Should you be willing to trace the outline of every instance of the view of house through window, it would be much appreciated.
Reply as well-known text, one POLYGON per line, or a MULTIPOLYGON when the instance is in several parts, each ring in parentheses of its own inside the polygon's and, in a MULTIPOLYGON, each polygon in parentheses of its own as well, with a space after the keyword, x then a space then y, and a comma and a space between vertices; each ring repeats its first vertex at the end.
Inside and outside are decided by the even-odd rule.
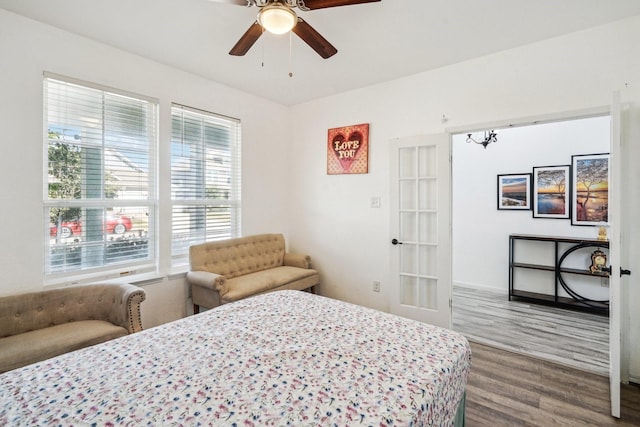
MULTIPOLYGON (((155 157, 157 141, 158 103, 154 100, 48 74, 44 79, 45 107, 46 190, 44 200, 46 264, 44 273, 48 276, 69 276, 107 270, 128 271, 155 266, 156 249, 157 197, 155 190, 158 183, 155 157)), ((171 165, 171 221, 172 239, 171 254, 173 266, 187 265, 189 245, 240 236, 241 187, 240 148, 240 120, 174 104, 172 108, 171 165)))
POLYGON ((155 217, 155 149, 157 138, 157 103, 128 94, 121 94, 47 75, 44 81, 47 160, 45 166, 47 183, 44 198, 44 215, 47 228, 45 240, 46 254, 45 274, 50 275, 61 273, 69 275, 108 267, 124 268, 153 262, 155 257, 155 243, 153 234, 155 217))
POLYGON ((174 266, 188 263, 188 246, 208 241, 236 237, 240 234, 241 185, 240 178, 240 124, 238 120, 174 104, 172 109, 171 174, 172 224, 172 257, 174 266))

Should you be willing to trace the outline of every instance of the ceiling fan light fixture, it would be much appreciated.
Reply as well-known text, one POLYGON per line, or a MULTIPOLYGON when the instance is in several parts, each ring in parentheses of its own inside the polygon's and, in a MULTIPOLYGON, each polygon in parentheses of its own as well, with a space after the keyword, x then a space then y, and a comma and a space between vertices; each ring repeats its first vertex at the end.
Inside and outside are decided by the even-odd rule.
POLYGON ((290 31, 294 27, 297 22, 297 17, 294 11, 287 7, 281 4, 274 4, 263 7, 258 14, 258 21, 263 28, 267 31, 274 34, 284 34, 290 31))

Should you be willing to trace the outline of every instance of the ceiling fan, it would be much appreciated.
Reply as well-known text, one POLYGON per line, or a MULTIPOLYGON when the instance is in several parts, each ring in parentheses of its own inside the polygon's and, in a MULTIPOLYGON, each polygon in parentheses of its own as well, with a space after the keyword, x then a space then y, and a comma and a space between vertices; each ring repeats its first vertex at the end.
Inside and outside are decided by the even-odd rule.
POLYGON ((337 49, 305 21, 297 16, 293 8, 297 7, 300 11, 308 11, 316 9, 352 5, 382 1, 380 0, 210 0, 215 2, 246 6, 255 6, 259 8, 257 19, 241 37, 229 52, 230 55, 239 56, 245 55, 265 30, 277 34, 282 34, 292 31, 297 35, 322 57, 326 59, 337 53, 337 49))

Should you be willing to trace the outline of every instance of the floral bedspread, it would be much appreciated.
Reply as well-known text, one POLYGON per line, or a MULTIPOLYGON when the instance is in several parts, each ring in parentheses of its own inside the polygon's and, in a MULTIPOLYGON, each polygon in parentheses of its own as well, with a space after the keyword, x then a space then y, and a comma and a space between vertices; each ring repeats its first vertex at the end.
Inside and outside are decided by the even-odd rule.
POLYGON ((354 305, 298 291, 279 291, 244 300, 135 334, 77 351, 0 375, 0 425, 45 425, 216 426, 450 426, 466 384, 471 355, 468 341, 458 333, 354 305))

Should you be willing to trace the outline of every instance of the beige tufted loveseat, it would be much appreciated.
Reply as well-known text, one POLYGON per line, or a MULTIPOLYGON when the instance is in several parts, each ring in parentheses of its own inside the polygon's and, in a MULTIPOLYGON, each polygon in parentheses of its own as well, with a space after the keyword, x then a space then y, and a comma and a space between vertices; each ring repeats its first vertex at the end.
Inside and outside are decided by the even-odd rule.
POLYGON ((44 360, 55 356, 142 330, 140 304, 145 298, 144 289, 128 284, 91 284, 93 285, 74 286, 37 292, 0 297, 0 373, 44 360))
POLYGON ((285 252, 285 241, 282 234, 263 234, 205 243, 189 247, 190 269, 186 279, 190 283, 195 313, 199 313, 199 306, 210 308, 262 293, 280 290, 301 290, 310 289, 319 284, 319 275, 317 271, 310 268, 310 256, 285 252))

